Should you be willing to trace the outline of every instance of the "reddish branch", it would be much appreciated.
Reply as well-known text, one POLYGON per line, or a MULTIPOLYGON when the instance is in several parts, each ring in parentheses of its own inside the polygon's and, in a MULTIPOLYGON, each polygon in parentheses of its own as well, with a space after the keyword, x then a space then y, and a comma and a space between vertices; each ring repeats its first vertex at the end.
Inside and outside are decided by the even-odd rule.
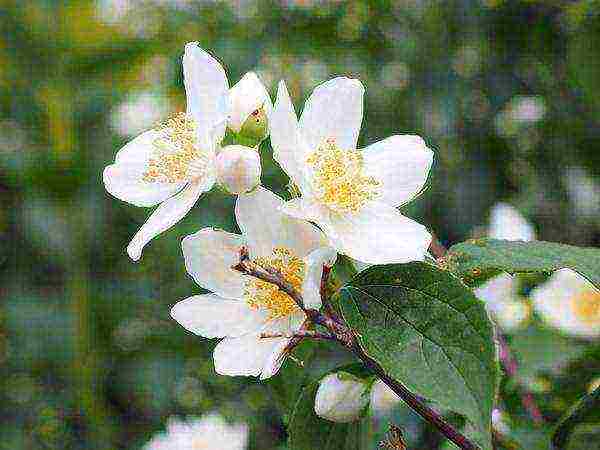
MULTIPOLYGON (((317 310, 304 307, 302 296, 291 284, 287 282, 280 272, 275 269, 260 267, 249 259, 247 251, 243 250, 240 256, 240 262, 232 268, 245 274, 274 284, 282 291, 289 295, 304 312, 311 323, 325 328, 328 332, 316 332, 303 329, 292 336, 294 340, 300 340, 304 338, 331 339, 339 343, 345 347, 363 362, 367 368, 375 374, 387 385, 408 405, 428 422, 434 426, 448 439, 464 450, 475 450, 479 448, 465 436, 444 420, 440 414, 426 405, 423 400, 414 394, 404 385, 387 374, 381 365, 364 351, 354 333, 341 319, 334 315, 330 315, 328 308, 322 313, 317 310)), ((282 337, 279 335, 264 335, 264 338, 282 337)))

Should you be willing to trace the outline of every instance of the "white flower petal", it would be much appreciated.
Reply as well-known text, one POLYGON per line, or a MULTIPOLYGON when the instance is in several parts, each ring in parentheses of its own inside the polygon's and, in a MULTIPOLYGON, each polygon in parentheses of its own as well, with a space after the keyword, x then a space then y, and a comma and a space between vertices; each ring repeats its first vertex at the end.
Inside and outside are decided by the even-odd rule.
POLYGON ((280 209, 284 203, 281 198, 264 188, 260 187, 253 192, 238 196, 235 211, 237 222, 247 241, 251 258, 272 256, 272 252, 275 247, 284 247, 292 251, 296 257, 302 258, 316 248, 323 246, 325 238, 319 229, 307 222, 297 220, 284 214, 280 209))
POLYGON ((593 297, 596 301, 600 301, 600 293, 593 284, 577 273, 569 269, 562 269, 555 272, 547 282, 533 289, 530 295, 535 309, 546 322, 567 334, 580 337, 592 338, 600 336, 600 317, 593 307, 584 308, 579 302, 593 297))
POLYGON ((315 150, 325 139, 334 138, 338 146, 344 149, 356 149, 363 115, 363 103, 364 87, 359 80, 342 77, 338 77, 325 82, 316 88, 306 102, 301 116, 300 123, 301 134, 310 150, 315 150))
POLYGON ((284 81, 280 81, 275 104, 274 109, 269 121, 271 145, 272 145, 274 158, 288 175, 300 188, 303 192, 304 183, 303 168, 304 161, 308 153, 308 149, 301 138, 300 131, 296 114, 284 81))
POLYGON ((229 127, 236 132, 240 131, 244 123, 253 112, 263 107, 268 118, 271 114, 272 110, 272 106, 270 97, 265 87, 258 77, 254 72, 247 72, 229 91, 230 110, 229 121, 229 127))
POLYGON ((327 215, 327 210, 319 203, 310 199, 310 197, 303 196, 303 197, 290 200, 284 203, 280 209, 283 213, 299 220, 303 220, 314 221, 323 215, 327 215))
POLYGON ((507 300, 513 300, 517 298, 518 290, 517 280, 509 274, 503 273, 492 278, 474 290, 475 295, 483 301, 491 308, 501 307, 502 303, 507 300))
POLYGON ((366 147, 362 152, 364 159, 364 169, 365 175, 372 176, 381 183, 379 200, 392 206, 398 206, 408 202, 418 195, 425 185, 433 160, 433 153, 419 136, 407 135, 395 135, 366 147))
MULTIPOLYGON (((267 322, 260 333, 273 334, 279 333, 292 335, 298 330, 306 318, 305 314, 299 310, 288 317, 273 321, 267 322)), ((285 356, 284 352, 291 339, 280 339, 277 344, 273 346, 271 353, 267 358, 263 367, 260 377, 261 380, 267 379, 273 376, 279 371, 285 360, 285 356)))
POLYGON ((179 193, 161 204, 151 215, 133 238, 127 247, 127 251, 132 260, 136 261, 140 259, 143 248, 148 242, 159 234, 165 231, 182 219, 193 206, 203 192, 207 190, 206 184, 192 183, 187 186, 179 193))
POLYGON ((155 130, 151 129, 142 133, 130 141, 117 152, 115 159, 115 163, 139 163, 148 161, 154 151, 155 151, 154 142, 159 135, 155 130))
POLYGON ((373 385, 371 389, 370 400, 370 407, 376 417, 384 416, 391 411, 401 400, 399 396, 384 383, 380 380, 377 380, 373 385))
POLYGON ((186 44, 183 59, 184 81, 187 99, 187 113, 193 117, 197 124, 199 139, 205 140, 207 134, 213 135, 215 142, 220 142, 224 134, 227 122, 228 109, 227 96, 229 84, 225 72, 221 64, 207 52, 200 47, 197 41, 186 44))
POLYGON ((211 294, 193 296, 177 303, 171 310, 171 317, 190 332, 208 338, 223 337, 227 336, 236 337, 246 334, 258 332, 264 325, 267 315, 250 307, 245 301, 227 299, 211 294))
POLYGON ((497 239, 531 241, 536 239, 536 234, 533 226, 517 209, 510 205, 505 203, 497 203, 491 210, 490 226, 488 234, 490 238, 497 239))
POLYGON ((289 339, 285 338, 262 339, 257 335, 247 335, 235 338, 225 338, 215 347, 213 355, 216 372, 222 375, 237 376, 260 376, 269 360, 273 358, 273 354, 280 352, 281 348, 286 346, 289 339))
POLYGON ((503 329, 508 330, 518 328, 529 316, 530 308, 524 302, 519 299, 517 279, 509 274, 504 273, 491 278, 478 288, 474 290, 476 296, 485 302, 486 309, 490 312, 496 321, 503 329))
POLYGON ((314 408, 316 415, 330 421, 341 423, 348 423, 359 419, 362 411, 369 403, 368 384, 364 381, 350 374, 343 372, 337 372, 326 376, 321 380, 316 395, 314 408))
POLYGON ((406 263, 412 261, 423 261, 432 237, 425 227, 399 213, 394 207, 381 203, 373 202, 366 204, 358 214, 339 214, 331 213, 327 216, 319 218, 317 222, 326 233, 334 247, 341 253, 363 262, 373 264, 406 263))
POLYGON ((139 207, 150 207, 162 202, 171 197, 181 190, 185 186, 186 182, 176 183, 147 182, 142 179, 147 168, 146 162, 120 162, 106 167, 103 173, 103 182, 108 193, 121 200, 139 207))
POLYGON ((320 290, 323 271, 323 266, 331 267, 335 262, 337 257, 337 253, 332 247, 323 247, 311 252, 304 260, 306 264, 306 269, 302 287, 302 294, 304 302, 304 306, 308 308, 319 309, 321 306, 321 299, 320 290))
POLYGON ((228 298, 239 299, 243 297, 245 282, 244 276, 230 268, 239 261, 241 248, 245 243, 244 238, 239 235, 209 228, 205 228, 184 238, 182 242, 182 246, 187 272, 193 277, 197 284, 206 289, 228 298))
POLYGON ((230 145, 221 149, 216 159, 216 167, 218 180, 231 194, 239 194, 248 192, 260 184, 261 168, 260 154, 254 149, 249 147, 238 145, 230 145))

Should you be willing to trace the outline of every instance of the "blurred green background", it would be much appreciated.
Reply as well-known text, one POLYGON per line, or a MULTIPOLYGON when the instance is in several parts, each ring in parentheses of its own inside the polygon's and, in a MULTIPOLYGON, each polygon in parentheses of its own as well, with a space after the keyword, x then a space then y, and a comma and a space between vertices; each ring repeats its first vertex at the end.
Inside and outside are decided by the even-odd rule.
MULTIPOLYGON (((180 63, 185 42, 197 40, 224 63, 232 85, 248 70, 255 70, 273 95, 279 79, 285 78, 298 110, 315 85, 337 74, 358 77, 367 86, 362 146, 398 132, 421 134, 437 154, 430 188, 408 211, 430 227, 447 244, 484 232, 490 206, 501 200, 513 203, 534 223, 541 239, 590 246, 600 245, 600 1, 407 0, 397 1, 242 0, 238 1, 180 0, 0 0, 0 449, 137 449, 162 428, 170 415, 198 415, 216 409, 230 419, 250 422, 252 449, 285 449, 285 412, 274 407, 271 383, 215 376, 210 353, 216 342, 194 337, 169 318, 170 305, 200 290, 185 272, 179 244, 181 237, 208 225, 233 230, 232 198, 216 191, 204 197, 182 222, 148 246, 140 263, 132 263, 123 249, 149 212, 112 199, 103 189, 102 171, 128 139, 186 105, 180 63)), ((522 379, 503 382, 501 403, 511 418, 514 437, 528 448, 547 448, 548 427, 532 425, 526 418, 516 394, 520 383, 533 392, 550 424, 600 376, 599 343, 573 341, 534 322, 525 330, 510 337, 523 363, 522 379)), ((399 406, 395 418, 406 431, 411 448, 437 448, 440 437, 399 406)), ((267 147, 263 149, 263 183, 283 194, 286 184, 267 147)), ((581 439, 581 448, 593 448, 589 438, 581 439)))

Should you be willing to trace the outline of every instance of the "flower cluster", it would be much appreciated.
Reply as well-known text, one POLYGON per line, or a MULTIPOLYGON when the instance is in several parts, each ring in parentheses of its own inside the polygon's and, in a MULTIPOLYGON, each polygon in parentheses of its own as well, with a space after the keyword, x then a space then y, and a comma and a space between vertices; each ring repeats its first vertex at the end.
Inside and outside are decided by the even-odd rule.
POLYGON ((219 185, 237 197, 235 215, 242 235, 206 228, 182 240, 187 271, 200 286, 212 292, 183 300, 173 307, 171 316, 192 333, 211 338, 223 338, 214 351, 215 370, 220 374, 269 377, 277 372, 292 344, 289 336, 305 325, 306 315, 291 297, 267 281, 252 279, 232 269, 243 251, 258 267, 276 269, 292 287, 301 292, 305 307, 321 307, 320 288, 323 268, 333 266, 338 252, 367 264, 402 263, 424 259, 432 237, 425 227, 402 215, 397 208, 417 196, 425 186, 434 155, 419 136, 395 135, 359 150, 357 144, 363 113, 364 87, 360 81, 339 76, 315 88, 298 120, 284 81, 280 82, 275 106, 255 73, 248 73, 231 89, 221 63, 193 42, 185 46, 183 69, 188 108, 132 140, 117 153, 114 163, 104 170, 104 183, 109 194, 139 207, 158 206, 128 245, 127 252, 137 262, 146 243, 184 218, 202 194, 219 185), (294 195, 287 202, 260 185, 261 168, 258 146, 269 134, 275 159, 289 176, 294 195))

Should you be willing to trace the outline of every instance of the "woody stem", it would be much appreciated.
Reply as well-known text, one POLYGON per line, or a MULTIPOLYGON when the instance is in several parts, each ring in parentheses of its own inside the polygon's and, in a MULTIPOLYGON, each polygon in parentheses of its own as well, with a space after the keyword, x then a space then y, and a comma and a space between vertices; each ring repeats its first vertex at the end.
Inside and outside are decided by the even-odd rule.
POLYGON ((341 319, 330 316, 326 311, 325 315, 318 310, 305 307, 302 296, 282 275, 279 271, 273 268, 266 269, 250 261, 247 251, 242 249, 239 263, 235 265, 233 269, 245 274, 273 284, 290 296, 311 322, 327 329, 329 333, 321 333, 315 334, 303 332, 293 338, 327 338, 335 341, 342 345, 360 359, 367 368, 377 376, 412 409, 433 426, 448 439, 464 450, 475 450, 479 448, 450 424, 444 420, 441 415, 429 407, 418 397, 399 381, 388 375, 380 364, 366 353, 361 346, 355 334, 341 319))

